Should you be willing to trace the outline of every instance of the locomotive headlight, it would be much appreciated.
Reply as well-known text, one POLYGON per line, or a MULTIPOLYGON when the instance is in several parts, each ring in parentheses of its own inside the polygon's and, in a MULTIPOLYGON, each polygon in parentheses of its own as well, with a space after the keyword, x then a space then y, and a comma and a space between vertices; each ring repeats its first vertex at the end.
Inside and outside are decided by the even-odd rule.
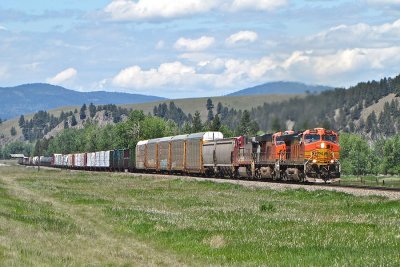
POLYGON ((311 162, 316 163, 317 161, 317 159, 313 159, 313 161, 311 162))
POLYGON ((326 147, 326 144, 325 143, 321 143, 321 148, 325 149, 324 148, 326 147))
POLYGON ((334 161, 332 158, 330 161, 333 165, 334 161))

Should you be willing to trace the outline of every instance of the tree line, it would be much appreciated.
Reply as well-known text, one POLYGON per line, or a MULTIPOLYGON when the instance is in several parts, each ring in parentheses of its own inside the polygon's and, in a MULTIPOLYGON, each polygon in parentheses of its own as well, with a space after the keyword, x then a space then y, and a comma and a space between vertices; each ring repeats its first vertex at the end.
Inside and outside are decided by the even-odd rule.
POLYGON ((345 174, 364 175, 371 174, 381 174, 400 175, 400 150, 398 149, 400 146, 400 134, 397 134, 390 138, 382 139, 376 141, 371 144, 365 138, 360 135, 347 133, 342 133, 340 136, 340 144, 341 148, 340 155, 342 167, 342 172, 345 174))
POLYGON ((316 126, 321 126, 343 132, 356 133, 364 135, 373 140, 394 136, 395 134, 400 133, 400 109, 397 101, 395 100, 385 104, 383 111, 379 115, 372 112, 366 119, 361 116, 363 110, 378 102, 378 100, 392 93, 395 94, 400 94, 400 75, 394 78, 385 78, 378 81, 373 81, 360 83, 355 86, 348 89, 338 88, 334 90, 325 91, 319 94, 310 94, 303 98, 299 97, 290 99, 279 103, 265 103, 261 106, 251 109, 251 118, 255 120, 259 125, 261 129, 268 130, 272 130, 278 128, 281 130, 286 129, 288 121, 294 125, 294 129, 301 130, 316 126))

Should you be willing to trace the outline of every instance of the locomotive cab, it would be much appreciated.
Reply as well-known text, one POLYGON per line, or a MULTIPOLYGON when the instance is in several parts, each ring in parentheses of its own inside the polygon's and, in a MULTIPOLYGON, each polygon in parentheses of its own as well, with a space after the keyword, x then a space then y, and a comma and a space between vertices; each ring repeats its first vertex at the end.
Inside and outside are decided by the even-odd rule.
POLYGON ((294 131, 290 131, 288 130, 284 132, 278 132, 274 134, 273 133, 272 139, 275 149, 275 159, 278 160, 283 160, 287 159, 290 154, 291 153, 287 153, 288 148, 290 151, 290 143, 288 143, 289 138, 284 138, 286 137, 294 134, 294 131))
POLYGON ((304 168, 307 180, 314 182, 334 182, 340 179, 339 144, 339 138, 336 132, 322 128, 314 128, 316 129, 304 131, 302 141, 304 144, 304 159, 305 161, 304 168))

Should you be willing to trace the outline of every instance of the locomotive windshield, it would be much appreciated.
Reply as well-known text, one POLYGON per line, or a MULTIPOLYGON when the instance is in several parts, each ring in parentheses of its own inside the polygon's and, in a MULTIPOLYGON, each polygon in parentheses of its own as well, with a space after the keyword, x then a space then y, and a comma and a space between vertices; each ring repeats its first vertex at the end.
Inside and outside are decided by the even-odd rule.
POLYGON ((323 135, 322 138, 324 141, 327 141, 335 143, 337 142, 337 136, 335 135, 323 135))
POLYGON ((276 145, 279 145, 284 144, 284 137, 283 136, 279 136, 277 137, 276 138, 276 145))
POLYGON ((320 135, 318 134, 307 134, 306 136, 305 134, 304 141, 306 144, 315 142, 320 141, 320 135))

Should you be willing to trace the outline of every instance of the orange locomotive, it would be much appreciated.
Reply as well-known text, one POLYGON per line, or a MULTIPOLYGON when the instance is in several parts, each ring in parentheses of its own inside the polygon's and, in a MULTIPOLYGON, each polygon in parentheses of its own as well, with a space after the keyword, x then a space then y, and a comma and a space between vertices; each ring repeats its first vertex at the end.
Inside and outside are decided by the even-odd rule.
POLYGON ((279 132, 272 135, 267 135, 255 137, 253 141, 253 150, 255 157, 256 175, 260 178, 272 178, 276 180, 286 180, 316 182, 337 182, 340 178, 340 169, 338 135, 333 131, 320 128, 299 132, 287 131, 283 133, 279 132))

